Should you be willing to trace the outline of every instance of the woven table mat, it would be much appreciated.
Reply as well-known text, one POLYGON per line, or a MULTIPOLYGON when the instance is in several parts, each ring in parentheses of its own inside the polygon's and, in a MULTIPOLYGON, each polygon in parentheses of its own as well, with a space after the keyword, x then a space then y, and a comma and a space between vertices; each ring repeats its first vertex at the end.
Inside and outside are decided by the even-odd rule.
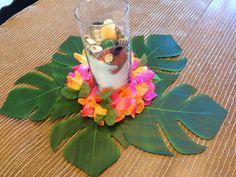
MULTIPOLYGON (((183 155, 175 152, 172 147, 168 144, 175 156, 171 157, 146 153, 131 146, 124 152, 119 160, 105 171, 101 176, 111 177, 128 176, 140 177, 161 176, 172 177, 227 176, 231 177, 236 176, 236 162, 235 158, 236 148, 236 57, 236 4, 234 0, 130 0, 130 19, 131 35, 159 33, 164 34, 172 34, 183 49, 185 55, 189 60, 187 66, 173 86, 183 83, 188 83, 198 88, 198 92, 208 94, 230 112, 215 138, 209 141, 200 139, 186 130, 188 134, 198 143, 208 146, 206 151, 198 155, 183 155)), ((80 35, 74 15, 75 8, 78 4, 78 0, 40 0, 39 2, 27 8, 0 26, 0 105, 2 105, 17 78, 30 71, 37 66, 48 63, 60 44, 71 35, 80 35)), ((54 124, 48 121, 37 123, 27 120, 17 120, 0 115, 0 177, 32 177, 36 176, 43 177, 65 177, 86 176, 86 174, 64 160, 61 149, 55 153, 51 150, 49 142, 50 129, 54 124)))

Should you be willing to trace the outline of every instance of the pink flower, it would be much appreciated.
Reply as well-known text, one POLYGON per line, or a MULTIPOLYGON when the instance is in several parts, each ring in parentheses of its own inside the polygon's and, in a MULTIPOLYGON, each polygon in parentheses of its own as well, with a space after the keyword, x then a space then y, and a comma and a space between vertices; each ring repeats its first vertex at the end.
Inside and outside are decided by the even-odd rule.
POLYGON ((78 72, 79 72, 83 79, 84 80, 89 84, 90 88, 91 88, 95 87, 95 83, 94 83, 92 75, 90 71, 89 66, 88 64, 82 64, 72 67, 72 69, 78 72))
MULTIPOLYGON (((136 114, 140 114, 143 110, 145 106, 149 105, 151 102, 157 95, 155 92, 155 84, 151 81, 155 77, 155 73, 151 69, 146 66, 139 66, 139 59, 135 58, 132 52, 132 70, 130 74, 130 82, 126 85, 118 90, 114 90, 110 96, 111 102, 110 104, 116 113, 116 117, 115 121, 118 122, 122 120, 127 116, 131 116, 135 119, 136 114)), ((97 116, 105 116, 108 110, 101 106, 102 102, 101 94, 98 93, 98 87, 96 86, 91 73, 89 69, 89 65, 86 63, 84 63, 73 67, 74 72, 70 72, 67 77, 68 81, 67 86, 71 88, 79 90, 83 82, 83 81, 87 82, 91 90, 90 94, 87 97, 79 98, 78 101, 83 107, 81 111, 81 115, 85 117, 93 117, 95 120, 97 116)), ((85 60, 82 55, 74 55, 83 62, 85 60)), ((98 124, 103 126, 105 124, 104 120, 98 122, 98 124)))

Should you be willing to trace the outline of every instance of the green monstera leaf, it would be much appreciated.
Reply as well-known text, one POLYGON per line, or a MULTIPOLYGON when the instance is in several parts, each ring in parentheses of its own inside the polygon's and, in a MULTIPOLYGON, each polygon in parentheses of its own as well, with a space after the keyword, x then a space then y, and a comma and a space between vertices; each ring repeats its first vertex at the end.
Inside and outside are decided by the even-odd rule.
POLYGON ((0 110, 0 113, 14 118, 26 118, 30 117, 30 119, 36 121, 40 121, 45 119, 52 114, 52 120, 57 119, 63 116, 73 113, 79 112, 81 108, 76 101, 69 101, 61 97, 61 90, 65 85, 68 73, 73 71, 72 66, 80 64, 73 56, 74 52, 81 53, 83 49, 83 45, 80 37, 71 36, 59 47, 59 51, 53 57, 53 62, 37 67, 37 70, 49 76, 50 77, 45 76, 40 73, 36 72, 32 72, 28 73, 20 78, 15 84, 19 84, 23 83, 37 88, 25 87, 21 87, 14 89, 10 92, 8 97, 6 101, 0 110), (63 106, 68 109, 62 109, 63 106))
POLYGON ((35 72, 30 72, 25 75, 15 82, 18 84, 24 83, 28 85, 36 87, 37 88, 23 87, 15 88, 10 92, 8 97, 6 101, 1 109, 1 114, 16 118, 26 118, 31 117, 29 118, 35 121, 38 121, 46 119, 52 111, 56 103, 59 96, 60 96, 60 92, 61 86, 54 81, 47 77, 35 72))
MULTIPOLYGON (((80 64, 74 57, 74 53, 77 53, 82 54, 83 48, 84 48, 82 42, 81 38, 76 36, 70 36, 70 37, 66 39, 66 41, 61 44, 58 52, 54 54, 52 58, 53 62, 47 65, 45 65, 39 68, 41 70, 48 73, 53 77, 56 82, 62 86, 65 86, 66 81, 68 73, 73 71, 72 67, 80 64)), ((86 86, 85 87, 83 83, 82 87, 87 89, 83 89, 78 93, 65 87, 62 88, 61 94, 62 94, 55 106, 55 108, 52 114, 52 116, 51 120, 56 120, 65 116, 69 114, 76 113, 80 112, 81 108, 81 105, 79 105, 76 99, 82 92, 83 90, 83 94, 85 94, 90 90, 86 86)))
POLYGON ((79 105, 77 100, 74 100, 68 99, 61 95, 61 96, 55 105, 55 107, 53 111, 51 116, 51 120, 56 120, 63 117, 64 116, 65 116, 69 115, 73 113, 77 113, 80 112, 81 108, 82 108, 80 104, 79 105))
POLYGON ((149 35, 145 41, 144 36, 136 36, 132 38, 132 48, 133 52, 137 55, 137 57, 141 58, 145 55, 147 58, 147 65, 152 68, 164 71, 175 72, 181 71, 185 66, 187 62, 187 58, 184 58, 177 60, 173 57, 181 56, 182 50, 179 46, 175 41, 172 36, 168 35, 149 35))
POLYGON ((77 36, 70 36, 70 37, 66 39, 66 41, 61 44, 59 48, 60 51, 67 54, 68 55, 74 55, 75 52, 82 54, 83 49, 84 49, 81 37, 77 36))
POLYGON ((52 128, 51 135, 51 146, 54 151, 57 150, 58 146, 67 138, 73 136, 76 132, 80 132, 73 138, 67 143, 64 149, 63 153, 66 160, 88 173, 91 176, 97 176, 108 167, 116 161, 117 161, 120 156, 120 151, 114 140, 112 137, 118 138, 125 149, 128 145, 128 142, 123 136, 119 129, 115 127, 111 128, 107 127, 102 127, 97 124, 90 119, 86 118, 82 118, 78 115, 65 121, 61 122, 52 128))
POLYGON ((185 66, 187 62, 187 58, 178 59, 177 61, 176 57, 182 54, 182 50, 179 46, 175 41, 171 35, 149 35, 145 40, 144 36, 136 36, 132 38, 132 49, 136 56, 140 58, 144 58, 145 57, 147 61, 147 65, 154 70, 161 80, 155 83, 159 85, 156 89, 156 94, 161 95, 167 87, 171 84, 177 79, 179 75, 178 72, 179 72, 184 69, 185 66))
POLYGON ((65 67, 71 67, 80 64, 74 57, 74 53, 77 53, 82 54, 83 48, 84 48, 83 45, 82 41, 80 37, 72 36, 70 36, 64 43, 60 45, 59 50, 58 52, 53 55, 53 61, 64 66, 65 67))
POLYGON ((181 55, 182 51, 182 50, 178 44, 176 42, 171 35, 149 35, 146 39, 145 41, 144 36, 136 36, 132 38, 132 50, 136 55, 136 56, 140 58, 145 54, 147 55, 148 59, 154 60, 157 59, 164 58, 175 57, 181 55))
POLYGON ((51 67, 51 72, 54 79, 61 85, 65 85, 68 73, 73 71, 72 67, 80 64, 74 57, 74 53, 77 53, 82 54, 83 46, 82 41, 80 37, 72 36, 70 36, 67 40, 60 45, 59 50, 58 52, 54 54, 52 58, 53 60, 51 67))
POLYGON ((204 151, 206 147, 195 143, 184 131, 179 124, 180 122, 193 133, 203 139, 210 139, 214 137, 227 114, 227 111, 225 110, 213 100, 209 97, 205 95, 200 95, 189 97, 196 92, 196 89, 188 85, 180 85, 169 92, 163 95, 158 99, 155 100, 150 106, 146 107, 143 113, 134 119, 126 119, 121 126, 125 136, 131 144, 143 150, 148 152, 166 155, 173 155, 168 149, 161 138, 157 124, 159 124, 169 141, 176 151, 185 154, 195 154, 204 151))

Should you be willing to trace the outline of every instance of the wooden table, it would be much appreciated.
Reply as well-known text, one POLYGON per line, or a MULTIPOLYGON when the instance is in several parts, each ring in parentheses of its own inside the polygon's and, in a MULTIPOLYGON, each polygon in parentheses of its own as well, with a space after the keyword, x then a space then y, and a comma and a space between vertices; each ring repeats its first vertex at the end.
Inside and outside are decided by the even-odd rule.
MULTIPOLYGON (((236 101, 236 0, 145 0, 130 0, 131 11, 130 20, 132 35, 157 33, 166 34, 172 34, 184 50, 184 55, 189 58, 188 65, 174 85, 185 83, 195 86, 201 93, 205 93, 213 98, 230 112, 217 135, 213 140, 208 141, 202 140, 188 132, 191 137, 198 143, 208 146, 208 150, 201 154, 188 156, 177 153, 171 149, 175 154, 174 158, 146 153, 133 147, 129 147, 122 155, 118 162, 110 167, 101 176, 117 177, 122 176, 147 177, 153 176, 180 177, 207 177, 225 176, 232 177, 236 175, 236 101)), ((17 78, 39 65, 47 63, 60 44, 70 35, 80 35, 74 16, 74 11, 79 0, 42 0, 13 17, 0 27, 0 76, 1 80, 0 91, 0 105, 2 105, 17 78)), ((87 176, 83 172, 66 162, 63 157, 61 149, 55 153, 51 151, 49 143, 50 128, 54 124, 48 121, 37 123, 27 120, 15 120, 1 115, 0 120, 0 177, 7 177, 12 176, 23 177, 44 176, 57 177, 87 176)))

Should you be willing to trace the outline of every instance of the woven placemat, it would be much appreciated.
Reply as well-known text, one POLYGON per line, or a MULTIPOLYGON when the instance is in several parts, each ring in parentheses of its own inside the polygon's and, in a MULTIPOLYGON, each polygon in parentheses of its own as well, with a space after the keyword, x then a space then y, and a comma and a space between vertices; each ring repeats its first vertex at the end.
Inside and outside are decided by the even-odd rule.
MULTIPOLYGON (((182 177, 189 176, 193 177, 206 176, 236 176, 236 162, 235 158, 236 148, 236 120, 236 49, 236 25, 235 4, 234 0, 184 0, 180 1, 172 0, 130 0, 130 23, 132 35, 157 33, 166 34, 172 34, 184 50, 184 55, 189 58, 188 64, 178 80, 172 87, 182 83, 188 83, 198 88, 199 92, 208 94, 230 112, 229 113, 217 136, 212 140, 208 141, 202 140, 187 132, 198 143, 208 146, 208 150, 201 154, 188 156, 179 154, 170 148, 175 154, 174 158, 146 153, 133 147, 129 147, 118 161, 100 176, 139 176, 165 176, 170 177, 177 176, 182 177)), ((35 67, 49 62, 59 45, 70 35, 80 35, 74 16, 74 10, 78 4, 78 0, 40 0, 40 1, 21 12, 0 26, 0 105, 2 105, 13 85, 15 80, 35 67)), ((37 123, 27 120, 16 120, 0 115, 0 177, 14 176, 19 177, 31 177, 35 176, 46 177, 65 177, 86 176, 86 174, 65 161, 60 150, 55 153, 51 150, 49 142, 50 129, 54 124, 48 121, 37 123)))

